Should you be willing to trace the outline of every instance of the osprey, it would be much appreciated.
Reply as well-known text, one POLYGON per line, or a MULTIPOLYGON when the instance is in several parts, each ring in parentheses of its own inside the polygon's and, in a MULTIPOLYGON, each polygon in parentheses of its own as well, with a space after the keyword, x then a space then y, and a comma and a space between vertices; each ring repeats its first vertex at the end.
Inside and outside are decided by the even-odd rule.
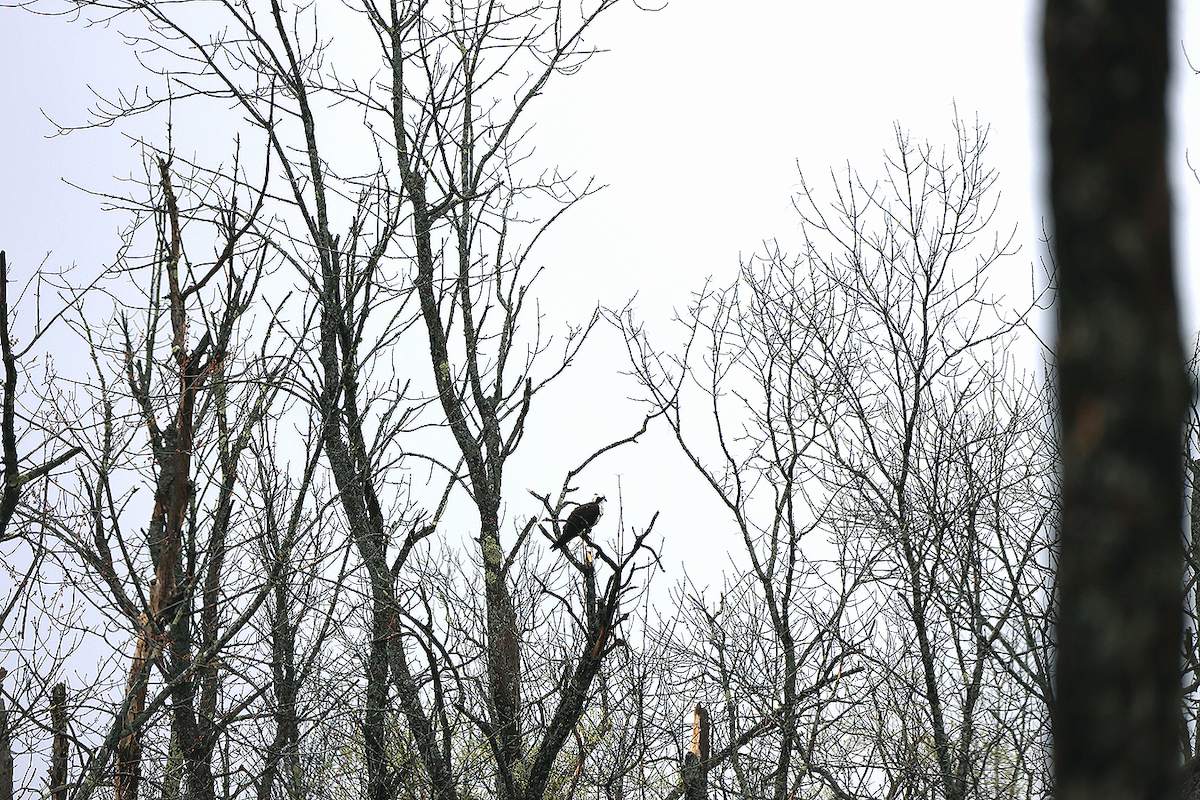
POLYGON ((578 506, 570 513, 563 527, 562 534, 555 542, 551 549, 563 549, 568 542, 582 533, 590 531, 602 515, 605 497, 597 494, 592 501, 578 506))

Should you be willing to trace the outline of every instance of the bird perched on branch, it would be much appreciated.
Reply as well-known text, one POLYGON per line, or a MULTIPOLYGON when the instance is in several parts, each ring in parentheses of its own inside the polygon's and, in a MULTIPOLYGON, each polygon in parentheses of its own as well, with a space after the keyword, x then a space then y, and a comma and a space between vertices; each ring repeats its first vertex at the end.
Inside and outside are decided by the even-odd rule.
POLYGON ((562 533, 551 549, 563 549, 568 542, 582 533, 589 532, 602 515, 605 497, 597 494, 592 501, 577 506, 569 515, 563 527, 562 533))

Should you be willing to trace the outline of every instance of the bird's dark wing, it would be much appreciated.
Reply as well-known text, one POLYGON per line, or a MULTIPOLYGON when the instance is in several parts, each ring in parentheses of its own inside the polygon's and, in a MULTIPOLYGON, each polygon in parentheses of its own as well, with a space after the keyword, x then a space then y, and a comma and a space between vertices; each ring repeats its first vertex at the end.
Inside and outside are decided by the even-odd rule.
POLYGON ((563 535, 567 538, 572 538, 578 535, 582 531, 589 527, 586 511, 586 505, 580 505, 575 508, 568 517, 564 526, 563 535))
POLYGON ((574 521, 578 528, 577 533, 588 530, 593 527, 600 517, 600 506, 598 502, 592 502, 581 505, 573 511, 568 520, 568 524, 574 521))
POLYGON ((562 534, 553 547, 560 548, 584 531, 588 531, 598 521, 600 514, 599 503, 593 502, 580 505, 571 512, 564 525, 562 534))

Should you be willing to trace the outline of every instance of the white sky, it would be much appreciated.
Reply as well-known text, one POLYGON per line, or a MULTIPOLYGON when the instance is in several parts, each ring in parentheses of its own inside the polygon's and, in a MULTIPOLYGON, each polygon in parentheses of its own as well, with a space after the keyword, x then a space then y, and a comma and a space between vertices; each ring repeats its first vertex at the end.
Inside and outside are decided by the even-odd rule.
MULTIPOLYGON (((536 162, 595 177, 609 187, 564 218, 540 255, 550 269, 541 285, 541 304, 556 317, 583 320, 597 301, 619 307, 636 291, 642 316, 662 322, 709 276, 731 281, 739 259, 773 237, 795 249, 798 222, 789 205, 801 166, 818 191, 829 186, 828 171, 844 172, 847 160, 864 175, 878 175, 896 121, 919 139, 950 144, 952 111, 992 126, 988 161, 999 171, 1000 224, 1017 224, 1021 253, 1008 261, 1015 297, 1027 292, 1042 226, 1040 5, 1029 0, 936 0, 832 2, 816 0, 673 0, 661 13, 646 13, 624 6, 601 20, 591 41, 608 49, 572 78, 555 81, 532 110, 536 162)), ((64 179, 95 189, 121 192, 113 178, 140 172, 138 151, 112 129, 55 138, 41 111, 63 122, 78 123, 94 99, 87 85, 106 92, 147 82, 115 30, 75 25, 0 8, 0 246, 19 275, 27 274, 49 254, 50 265, 77 264, 80 281, 94 276, 113 256, 120 218, 99 213, 99 200, 63 184, 64 179)), ((528 479, 508 483, 510 503, 529 487, 549 490, 588 448, 565 449, 565 429, 601 441, 611 432, 628 431, 639 412, 621 401, 628 388, 612 379, 622 364, 612 333, 602 332, 564 384, 547 396, 518 468, 528 479)), ((1200 324, 1194 274, 1200 187, 1182 165, 1188 145, 1200 146, 1200 78, 1187 69, 1177 43, 1173 95, 1177 265, 1185 295, 1185 341, 1200 324)), ((592 484, 614 501, 619 476, 639 526, 654 508, 707 507, 697 483, 678 476, 683 464, 668 449, 652 442, 595 467, 592 484)), ((1174 38, 1200 55, 1200 13, 1177 1, 1174 38)), ((660 521, 664 532, 705 523, 681 512, 660 521)), ((692 556, 681 546, 668 547, 669 563, 692 556)))

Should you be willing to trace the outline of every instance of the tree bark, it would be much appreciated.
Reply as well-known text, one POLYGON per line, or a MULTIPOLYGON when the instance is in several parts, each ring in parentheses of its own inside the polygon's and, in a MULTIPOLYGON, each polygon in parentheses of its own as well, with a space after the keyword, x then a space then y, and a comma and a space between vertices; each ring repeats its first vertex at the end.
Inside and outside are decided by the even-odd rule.
POLYGON ((147 692, 147 681, 153 641, 152 628, 148 614, 143 613, 139 620, 140 633, 127 681, 126 694, 128 708, 125 714, 122 733, 116 751, 114 775, 115 800, 136 800, 140 781, 141 751, 140 732, 134 729, 134 721, 143 713, 147 692))
POLYGON ((1062 499, 1057 684, 1059 701, 1054 713, 1056 796, 1061 800, 1168 797, 1178 794, 1180 715, 1179 661, 1181 630, 1181 435, 1187 399, 1170 252, 1171 210, 1166 169, 1167 2, 1082 3, 1077 0, 1047 0, 1044 34, 1050 120, 1051 190, 1059 299, 1058 379, 1062 418, 1062 499))
POLYGON ((67 800, 68 792, 68 771, 69 749, 67 734, 66 689, 64 682, 53 685, 51 696, 51 724, 53 739, 50 772, 50 793, 53 800, 67 800))
POLYGON ((710 754, 709 733, 709 716, 702 704, 696 704, 694 711, 694 716, 691 746, 685 755, 681 771, 685 800, 707 800, 707 773, 710 754))
POLYGON ((11 745, 11 731, 9 725, 8 710, 3 694, 3 680, 7 673, 6 668, 0 667, 0 800, 13 800, 14 794, 14 768, 11 745))

